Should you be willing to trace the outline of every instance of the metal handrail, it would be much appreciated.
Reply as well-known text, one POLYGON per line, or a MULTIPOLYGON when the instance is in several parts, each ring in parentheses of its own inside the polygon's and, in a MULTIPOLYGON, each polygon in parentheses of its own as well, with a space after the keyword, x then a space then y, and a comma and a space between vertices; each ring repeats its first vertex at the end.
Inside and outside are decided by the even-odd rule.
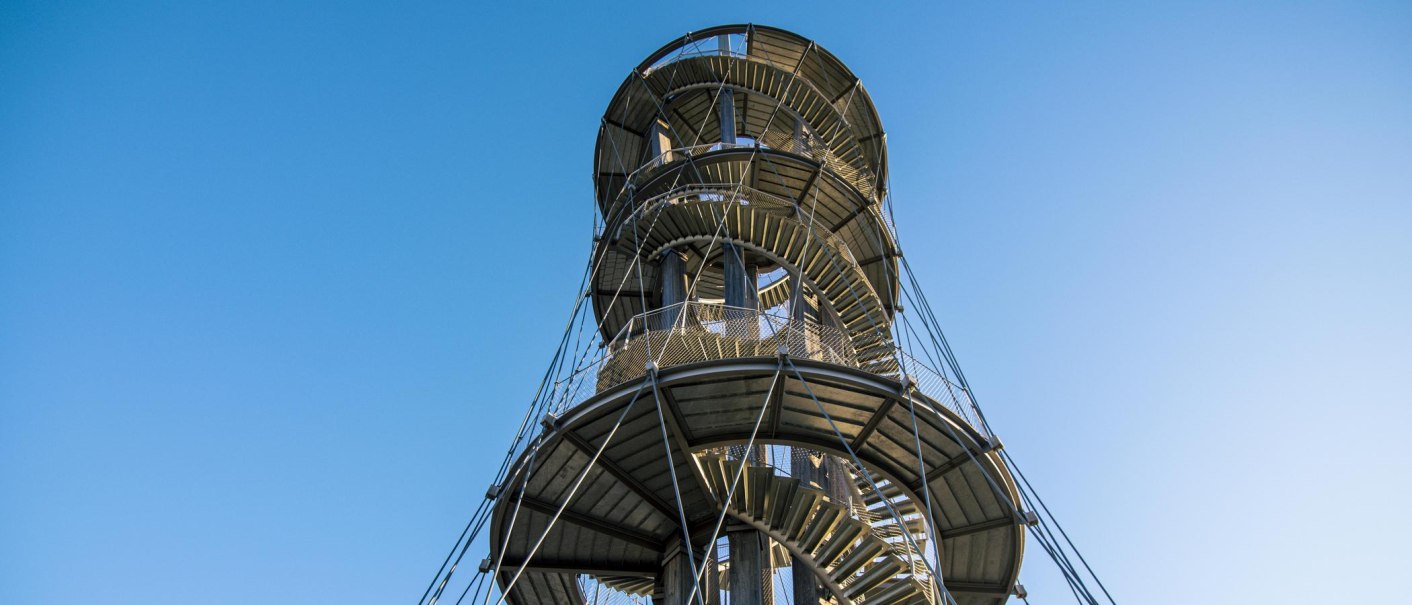
POLYGON ((605 347, 605 360, 598 372, 597 386, 600 391, 643 375, 649 362, 663 368, 706 360, 778 355, 782 349, 792 356, 856 367, 856 354, 846 333, 839 329, 774 313, 720 304, 691 301, 668 306, 633 317, 605 347))
POLYGON ((786 152, 805 157, 819 163, 854 186, 868 200, 875 194, 877 180, 869 167, 856 165, 836 156, 825 142, 814 136, 798 137, 791 133, 767 133, 767 140, 748 143, 729 143, 719 142, 678 147, 663 151, 627 174, 617 197, 621 198, 627 192, 636 188, 640 176, 668 164, 724 149, 771 149, 786 152))
POLYGON ((624 187, 620 194, 624 193, 631 187, 635 187, 640 174, 676 161, 676 157, 687 158, 724 149, 752 149, 757 146, 753 143, 734 143, 714 142, 716 143, 700 144, 677 147, 665 150, 627 174, 624 180, 624 187))
POLYGON ((551 408, 556 415, 605 390, 645 375, 649 361, 662 368, 702 361, 757 356, 776 356, 783 350, 794 357, 811 359, 864 370, 909 383, 928 398, 915 402, 924 410, 934 401, 954 413, 987 439, 994 439, 967 390, 901 349, 893 349, 894 358, 883 364, 861 363, 847 333, 838 328, 767 311, 690 300, 633 316, 601 349, 602 353, 557 382, 551 408))
MULTIPOLYGON (((946 376, 915 357, 900 349, 894 351, 899 363, 898 373, 899 377, 905 369, 909 381, 920 392, 958 415, 975 430, 988 439, 993 440, 994 436, 987 425, 983 420, 978 408, 965 388, 950 380, 946 376)), ((923 401, 918 401, 923 405, 927 404, 923 401)))
POLYGON ((729 48, 725 50, 720 49, 714 38, 704 38, 687 42, 680 47, 678 51, 664 56, 655 63, 643 71, 644 76, 664 67, 685 59, 712 56, 723 56, 744 59, 750 59, 749 54, 729 48))

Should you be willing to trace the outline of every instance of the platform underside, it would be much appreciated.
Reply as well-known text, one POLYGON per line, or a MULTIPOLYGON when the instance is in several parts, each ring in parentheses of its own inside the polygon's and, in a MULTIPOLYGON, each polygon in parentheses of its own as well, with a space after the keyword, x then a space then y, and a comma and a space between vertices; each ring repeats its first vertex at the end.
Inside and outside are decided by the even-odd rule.
POLYGON ((757 357, 710 361, 661 369, 654 380, 649 376, 605 391, 554 420, 512 469, 492 520, 492 561, 498 561, 502 588, 524 567, 508 598, 518 604, 581 602, 576 589, 570 590, 573 574, 653 577, 670 547, 681 542, 679 511, 683 509, 694 543, 709 537, 720 508, 692 454, 707 448, 748 442, 759 420, 756 442, 798 446, 851 458, 919 503, 928 486, 941 546, 941 573, 945 586, 962 605, 1003 603, 1015 584, 1023 549, 1023 529, 1014 510, 1018 496, 1007 469, 991 444, 956 415, 925 395, 887 378, 836 365, 806 360, 757 357), (548 523, 568 501, 551 529, 548 523), (917 433, 914 437, 912 409, 916 410, 917 433), (584 473, 596 453, 599 459, 584 473))

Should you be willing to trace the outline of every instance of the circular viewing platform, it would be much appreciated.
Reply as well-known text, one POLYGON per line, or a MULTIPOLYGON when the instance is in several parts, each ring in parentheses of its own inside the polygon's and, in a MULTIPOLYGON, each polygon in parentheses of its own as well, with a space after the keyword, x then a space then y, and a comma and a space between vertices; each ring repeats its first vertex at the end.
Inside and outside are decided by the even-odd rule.
POLYGON ((929 403, 946 408, 958 416, 969 429, 986 439, 994 439, 967 392, 929 365, 897 348, 884 363, 865 363, 860 360, 844 330, 805 319, 792 318, 784 314, 705 302, 685 302, 634 316, 602 349, 596 358, 586 361, 555 385, 553 413, 560 415, 599 393, 646 376, 650 367, 663 368, 720 360, 747 358, 775 358, 785 353, 795 359, 818 361, 858 369, 909 385, 929 403))

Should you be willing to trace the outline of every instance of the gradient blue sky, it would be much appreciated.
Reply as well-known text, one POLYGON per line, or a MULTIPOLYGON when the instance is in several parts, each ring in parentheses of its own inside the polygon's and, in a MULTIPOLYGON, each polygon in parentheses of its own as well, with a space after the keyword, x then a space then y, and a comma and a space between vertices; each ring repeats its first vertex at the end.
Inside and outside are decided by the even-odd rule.
MULTIPOLYGON (((414 601, 483 492, 563 328, 590 245, 592 147, 600 113, 628 70, 667 39, 714 23, 751 21, 788 28, 822 42, 866 81, 889 131, 895 203, 903 244, 997 430, 1123 603, 1397 601, 1407 578, 1412 451, 1406 443, 1412 352, 1412 4, 1368 2, 858 5, 743 2, 440 5, 261 2, 93 3, 9 1, 0 6, 0 603, 393 603, 414 601)), ((1023 574, 1037 604, 1066 602, 1036 547, 1023 574)))

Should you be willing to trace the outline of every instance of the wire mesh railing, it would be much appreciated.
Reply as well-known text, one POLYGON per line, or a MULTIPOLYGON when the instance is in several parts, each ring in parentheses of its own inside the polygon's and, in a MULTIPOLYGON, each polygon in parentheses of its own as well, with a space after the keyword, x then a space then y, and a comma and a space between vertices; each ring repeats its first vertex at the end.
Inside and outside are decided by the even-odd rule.
POLYGON ((731 149, 751 149, 755 148, 755 143, 730 143, 717 142, 713 143, 693 145, 673 148, 663 151, 628 174, 624 182, 624 192, 639 185, 639 178, 644 176, 662 166, 678 161, 717 151, 731 149))
POLYGON ((977 406, 965 389, 925 363, 902 350, 896 348, 894 352, 898 359, 899 371, 898 379, 904 370, 909 380, 919 392, 957 414, 971 426, 988 439, 992 439, 993 435, 984 421, 977 406))
POLYGON ((905 378, 927 398, 916 401, 923 409, 935 402, 953 412, 988 439, 994 438, 966 390, 929 365, 899 349, 892 350, 895 357, 884 364, 861 364, 847 333, 835 327, 789 317, 783 314, 692 300, 634 316, 598 353, 555 382, 549 408, 557 415, 600 392, 645 375, 650 363, 662 368, 703 361, 751 357, 773 357, 783 351, 796 358, 816 360, 864 370, 898 380, 905 378))
POLYGON ((763 147, 780 150, 810 158, 822 164, 832 172, 851 184, 867 199, 872 199, 875 194, 877 186, 877 178, 872 168, 868 166, 862 157, 846 158, 837 155, 826 142, 812 135, 800 136, 793 132, 781 131, 765 131, 760 142, 763 147))
POLYGON ((795 357, 854 367, 858 365, 848 335, 839 329, 774 313, 720 304, 693 301, 668 306, 635 316, 604 346, 598 356, 584 363, 556 382, 551 408, 557 414, 602 391, 645 375, 649 362, 659 367, 668 367, 701 361, 762 356, 772 357, 784 352, 795 357))
POLYGON ((722 45, 721 36, 715 36, 686 41, 680 46, 670 51, 644 70, 644 76, 679 61, 691 58, 713 56, 725 56, 745 59, 748 58, 746 41, 748 34, 741 32, 726 34, 725 44, 722 45))
POLYGON ((603 390, 644 374, 650 361, 658 367, 667 367, 708 360, 777 355, 783 351, 793 356, 843 365, 855 365, 855 355, 846 333, 838 329, 773 313, 712 303, 686 302, 662 308, 634 317, 608 346, 606 359, 597 376, 597 388, 603 390))

